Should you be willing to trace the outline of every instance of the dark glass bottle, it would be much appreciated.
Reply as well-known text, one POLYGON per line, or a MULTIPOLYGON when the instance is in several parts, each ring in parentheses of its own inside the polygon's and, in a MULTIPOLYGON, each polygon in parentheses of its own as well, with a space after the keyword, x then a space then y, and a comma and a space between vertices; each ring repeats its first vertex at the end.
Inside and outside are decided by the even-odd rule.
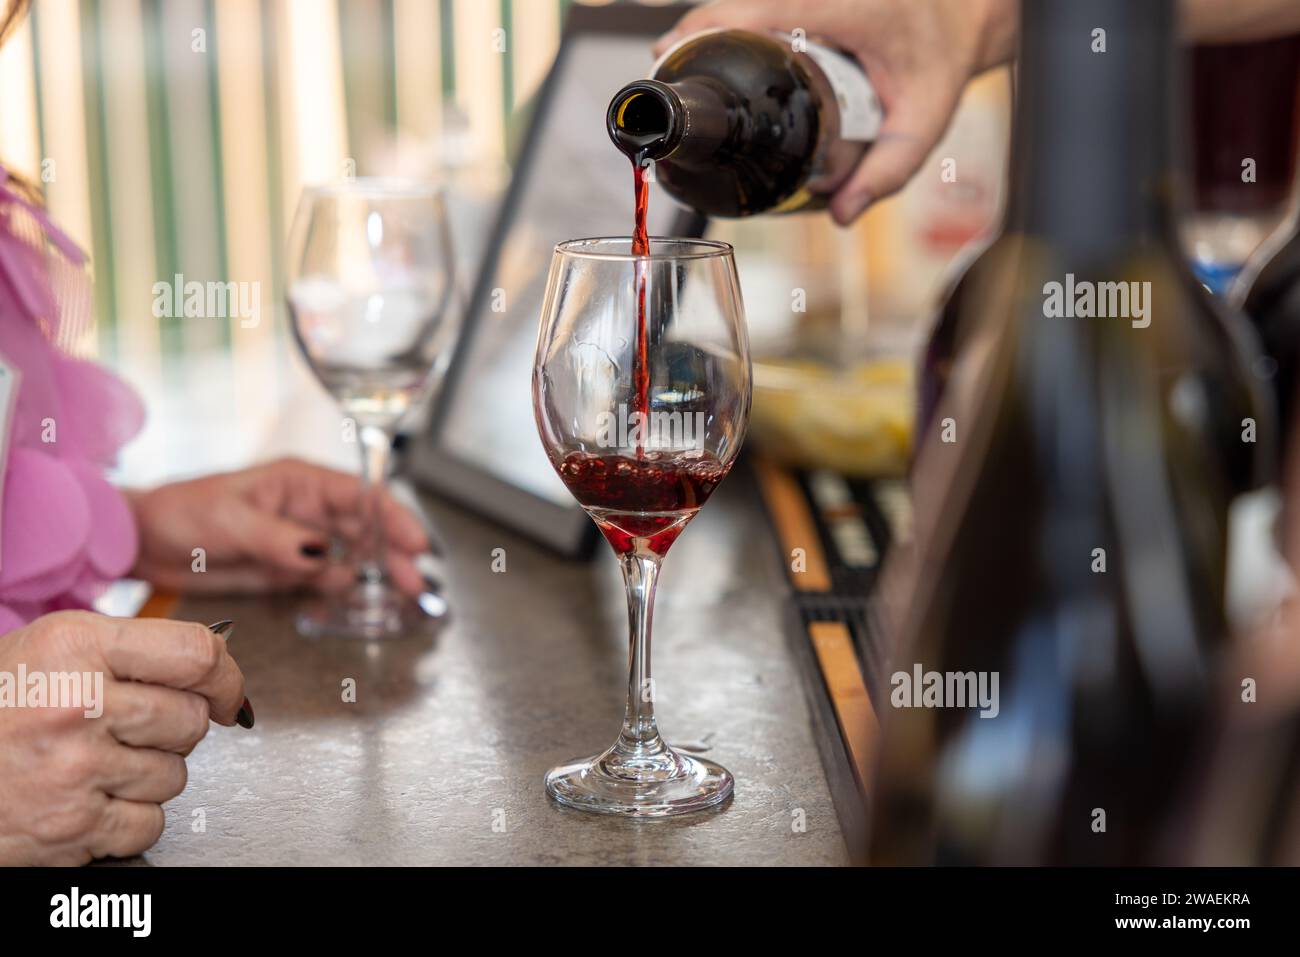
POLYGON ((877 132, 883 116, 874 90, 857 63, 843 54, 799 37, 781 38, 735 30, 708 31, 687 38, 663 56, 648 79, 628 84, 614 95, 607 112, 607 128, 613 143, 639 166, 654 161, 656 183, 684 205, 711 216, 736 217, 765 212, 815 208, 846 179, 877 132))
POLYGON ((913 474, 917 521, 915 553, 886 576, 882 596, 891 630, 890 687, 877 700, 884 735, 873 789, 872 858, 879 863, 1133 864, 1157 858, 1159 823, 1191 767, 1191 748, 1205 720, 1215 663, 1225 635, 1226 513, 1242 464, 1227 447, 1227 426, 1243 446, 1240 418, 1255 410, 1259 389, 1221 373, 1227 326, 1197 317, 1204 303, 1171 236, 1173 104, 1177 86, 1174 0, 1022 0, 1014 191, 1007 230, 966 275, 960 304, 978 322, 966 341, 913 474), (1106 283, 1131 283, 1129 306, 1089 317, 1082 297, 1062 316, 1065 289, 1102 291, 1106 283), (1105 52, 1094 52, 1097 25, 1105 24, 1105 52))
MULTIPOLYGON (((1281 242, 1267 244, 1247 267, 1234 290, 1234 295, 1253 322, 1262 342, 1264 357, 1260 370, 1271 380, 1278 407, 1278 434, 1284 438, 1291 435, 1295 424, 1297 377, 1300 360, 1300 228, 1300 207, 1288 222, 1289 232, 1280 233, 1281 242)), ((1300 206, 1300 194, 1295 201, 1300 206)))
MULTIPOLYGON (((1131 85, 1137 78, 1119 78, 1112 92, 1120 101, 1111 105, 1073 90, 1081 125, 1071 133, 1059 131, 1062 124, 1075 122, 1074 116, 1038 116, 1021 100, 1041 101, 1042 92, 1028 89, 1022 61, 1017 100, 1009 200, 1002 229, 1005 234, 1023 234, 1029 230, 1027 199, 1033 193, 1029 178, 1049 175, 1065 195, 1056 204, 1070 207, 1083 226, 1096 215, 1087 203, 1075 203, 1069 196, 1093 194, 1109 188, 1120 190, 1128 213, 1113 228, 1148 256, 1155 256, 1173 280, 1163 294, 1186 321, 1200 328, 1188 369, 1165 370, 1170 379, 1192 370, 1202 387, 1211 414, 1206 439, 1218 449, 1236 492, 1263 487, 1275 477, 1276 408, 1266 384, 1268 368, 1260 362, 1260 338, 1239 311, 1207 292, 1186 260, 1179 229, 1187 195, 1184 166, 1186 62, 1177 48, 1164 59, 1167 75, 1158 90, 1142 91, 1131 85), (1113 109, 1122 115, 1145 110, 1150 120, 1132 120, 1143 125, 1126 131, 1115 125, 1112 140, 1095 144, 1089 131, 1098 128, 1099 113, 1113 109), (1070 145, 1049 160, 1060 173, 1030 168, 1032 143, 1049 134, 1070 145), (1241 442, 1242 422, 1247 418, 1257 422, 1257 440, 1251 444, 1241 442)), ((923 448, 938 428, 935 415, 954 366, 968 339, 978 336, 983 321, 979 304, 969 302, 968 287, 977 283, 999 243, 995 242, 957 265, 949 291, 931 329, 919 368, 915 449, 923 448)))

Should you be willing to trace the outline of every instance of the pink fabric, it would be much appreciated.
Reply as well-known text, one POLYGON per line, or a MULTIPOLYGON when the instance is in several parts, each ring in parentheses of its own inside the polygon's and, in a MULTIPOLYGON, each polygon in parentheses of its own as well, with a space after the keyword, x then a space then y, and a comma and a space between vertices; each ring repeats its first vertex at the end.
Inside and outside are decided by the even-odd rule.
POLYGON ((7 186, 7 173, 0 167, 0 356, 21 375, 11 426, 0 511, 0 635, 48 611, 88 606, 109 582, 127 573, 134 563, 138 544, 134 520, 122 495, 103 478, 103 470, 114 462, 119 448, 140 430, 145 412, 130 387, 97 366, 65 354, 57 344, 70 342, 81 329, 89 297, 84 255, 43 215, 7 186))

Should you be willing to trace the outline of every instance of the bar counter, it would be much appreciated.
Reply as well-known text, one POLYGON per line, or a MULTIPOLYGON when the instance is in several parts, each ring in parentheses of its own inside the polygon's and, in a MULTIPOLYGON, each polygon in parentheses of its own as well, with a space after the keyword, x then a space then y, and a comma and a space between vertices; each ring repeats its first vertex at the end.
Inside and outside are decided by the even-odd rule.
POLYGON ((188 788, 167 807, 167 829, 156 847, 131 863, 165 865, 813 865, 849 863, 818 754, 799 677, 780 625, 785 586, 768 525, 748 475, 737 470, 674 547, 663 567, 655 615, 654 666, 658 717, 667 740, 717 759, 736 776, 735 796, 722 808, 672 820, 632 821, 562 809, 545 796, 543 773, 562 760, 600 751, 615 740, 623 713, 626 682, 626 608, 616 563, 604 545, 592 564, 570 563, 475 517, 434 501, 424 502, 445 544, 450 619, 429 637, 376 644, 306 641, 293 631, 294 599, 184 599, 174 617, 204 621, 236 619, 231 646, 257 714, 254 730, 214 727, 191 756, 188 788), (505 571, 493 571, 493 549, 505 548, 505 571), (355 703, 344 700, 348 679, 355 680, 355 703))

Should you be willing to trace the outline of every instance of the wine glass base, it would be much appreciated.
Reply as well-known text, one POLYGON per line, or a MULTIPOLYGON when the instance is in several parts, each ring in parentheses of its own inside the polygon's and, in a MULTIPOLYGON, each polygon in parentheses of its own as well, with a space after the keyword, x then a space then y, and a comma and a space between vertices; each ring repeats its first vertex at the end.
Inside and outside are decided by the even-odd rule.
POLYGON ((299 609, 294 623, 300 636, 313 639, 330 638, 371 641, 408 637, 428 627, 430 622, 445 615, 448 606, 441 596, 430 593, 413 600, 385 583, 358 583, 342 594, 313 597, 299 609))
POLYGON ((544 778, 547 792, 558 804, 588 812, 639 818, 659 818, 691 813, 720 805, 732 796, 734 785, 733 777, 725 768, 711 761, 667 749, 653 759, 645 761, 620 761, 613 749, 603 754, 571 762, 551 769, 544 778))

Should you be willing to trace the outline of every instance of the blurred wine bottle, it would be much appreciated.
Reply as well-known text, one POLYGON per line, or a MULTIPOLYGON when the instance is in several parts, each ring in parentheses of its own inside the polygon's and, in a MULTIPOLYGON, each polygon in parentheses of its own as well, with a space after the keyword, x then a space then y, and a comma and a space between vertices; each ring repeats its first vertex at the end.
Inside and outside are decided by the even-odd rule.
POLYGON ((1173 150, 1179 82, 1174 0, 1023 0, 1010 226, 965 276, 962 311, 976 316, 914 469, 915 550, 889 571, 881 592, 891 633, 891 683, 879 698, 883 737, 873 794, 872 858, 879 863, 1132 864, 1155 858, 1158 825, 1190 768, 1190 749, 1206 718, 1215 661, 1227 630, 1224 605, 1228 504, 1251 470, 1253 428, 1268 429, 1267 397, 1242 371, 1240 348, 1228 324, 1212 314, 1175 241, 1173 150))
POLYGON ((1279 225, 1287 207, 1288 193, 1295 174, 1295 139, 1300 112, 1300 37, 1296 35, 1248 43, 1197 46, 1191 52, 1191 208, 1184 224, 1184 236, 1197 275, 1214 293, 1225 293, 1255 248, 1279 225))
MULTIPOLYGON (((1169 80, 1158 91, 1128 90, 1118 92, 1125 115, 1148 117, 1164 138, 1151 162, 1134 162, 1130 220, 1123 225, 1131 239, 1164 263, 1177 283, 1163 294, 1179 298, 1176 310, 1203 329, 1191 364, 1201 373, 1217 424, 1209 438, 1218 445, 1238 492, 1265 486, 1275 474, 1275 407, 1266 386, 1271 367, 1261 360, 1259 337, 1236 310, 1207 293, 1195 271, 1184 265, 1185 252, 1180 234, 1188 199, 1184 170, 1185 136, 1183 113, 1188 102, 1183 56, 1177 50, 1169 54, 1169 80), (1262 432, 1254 444, 1241 442, 1242 419, 1255 418, 1262 432)), ((922 356, 918 382, 917 450, 935 430, 935 412, 966 339, 976 334, 982 321, 978 307, 970 305, 968 289, 987 266, 988 252, 978 252, 960 261, 948 294, 932 328, 922 356)), ((1274 209, 1287 188, 1276 181, 1292 168, 1284 151, 1279 155, 1276 136, 1261 132, 1259 123, 1245 123, 1246 135, 1263 159, 1266 170, 1246 201, 1242 191, 1221 185, 1223 157, 1197 161, 1198 195, 1205 212, 1200 220, 1207 238, 1213 232, 1205 223, 1227 223, 1229 203, 1242 211, 1235 223, 1274 209)), ((1017 148, 1004 231, 1024 232, 1026 211, 1021 180, 1027 175, 1025 150, 1017 148)), ((1277 123, 1273 106, 1284 106, 1286 134, 1296 97, 1285 90, 1274 99, 1264 96, 1268 111, 1254 105, 1247 111, 1265 123, 1277 123)), ((1020 128, 1034 122, 1055 129, 1062 122, 1047 116, 1036 120, 1027 109, 1018 109, 1014 123, 1018 145, 1036 134, 1020 128)), ((1209 117, 1222 115, 1227 109, 1218 98, 1199 108, 1198 149, 1213 139, 1205 127, 1209 117)), ((1283 72, 1293 47, 1284 44, 1269 57, 1270 70, 1255 69, 1255 77, 1283 72)), ((1112 148, 1126 152, 1139 148, 1154 129, 1130 139, 1117 126, 1112 148)), ((1016 95, 1032 96, 1022 64, 1016 95)), ((1206 54, 1219 74, 1222 56, 1212 47, 1206 54)), ((1080 141, 1078 155, 1095 156, 1096 149, 1080 141)), ((1091 177, 1085 162, 1078 175, 1081 182, 1091 177)), ((1078 185, 1062 183, 1062 190, 1078 190, 1078 185)), ((1248 96, 1242 88, 1233 86, 1241 98, 1248 96)))
POLYGON ((656 183, 681 203, 707 215, 728 217, 816 208, 847 178, 880 128, 883 117, 877 94, 855 59, 798 35, 777 37, 735 30, 706 31, 684 39, 658 61, 648 79, 626 85, 610 100, 606 127, 614 144, 639 166, 654 161, 656 183))

